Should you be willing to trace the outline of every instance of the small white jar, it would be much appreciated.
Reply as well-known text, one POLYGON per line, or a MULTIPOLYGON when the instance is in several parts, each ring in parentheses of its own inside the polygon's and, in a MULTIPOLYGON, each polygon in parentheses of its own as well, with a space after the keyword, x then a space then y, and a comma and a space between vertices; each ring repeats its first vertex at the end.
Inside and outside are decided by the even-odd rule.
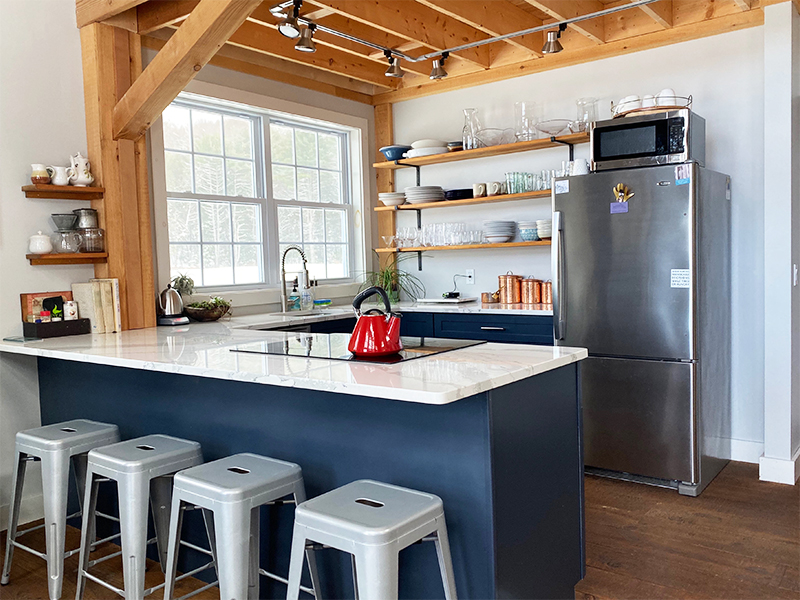
POLYGON ((36 235, 29 236, 29 251, 33 254, 47 254, 52 252, 53 248, 52 243, 49 236, 42 234, 42 231, 38 231, 36 235))

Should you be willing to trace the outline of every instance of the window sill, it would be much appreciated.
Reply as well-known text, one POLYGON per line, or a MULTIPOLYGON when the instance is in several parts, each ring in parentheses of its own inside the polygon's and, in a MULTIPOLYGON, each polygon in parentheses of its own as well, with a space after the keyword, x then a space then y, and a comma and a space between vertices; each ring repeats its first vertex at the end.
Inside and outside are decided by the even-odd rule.
MULTIPOLYGON (((225 292, 218 292, 198 290, 191 297, 192 303, 216 296, 220 296, 231 302, 234 310, 240 315, 258 311, 246 309, 260 308, 269 311, 280 310, 280 288, 276 287, 251 290, 240 290, 225 292)), ((336 299, 349 303, 358 292, 360 284, 356 282, 338 284, 320 285, 313 288, 316 299, 330 298, 336 304, 336 299)))

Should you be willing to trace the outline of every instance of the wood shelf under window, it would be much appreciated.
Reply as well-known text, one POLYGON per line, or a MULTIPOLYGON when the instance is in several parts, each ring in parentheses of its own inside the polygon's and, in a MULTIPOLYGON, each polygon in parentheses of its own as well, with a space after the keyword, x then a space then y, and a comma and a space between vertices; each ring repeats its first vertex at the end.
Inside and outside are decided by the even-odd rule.
POLYGON ((493 196, 455 200, 449 200, 412 204, 408 203, 395 206, 380 206, 374 207, 374 211, 379 212, 401 210, 419 210, 435 208, 445 208, 449 207, 513 201, 540 198, 551 198, 551 190, 543 190, 514 194, 508 194, 493 196))
POLYGON ((21 188, 27 198, 54 199, 62 199, 83 201, 92 200, 102 200, 104 193, 104 187, 61 186, 48 184, 33 184, 31 185, 26 185, 21 188))
POLYGON ((415 158, 402 159, 398 161, 385 161, 374 163, 373 167, 380 169, 397 169, 411 167, 418 167, 481 158, 504 155, 535 150, 559 147, 577 144, 588 143, 590 139, 589 133, 579 133, 527 141, 517 142, 481 148, 451 152, 415 158))
POLYGON ((30 262, 31 265, 62 265, 89 264, 106 263, 108 255, 106 252, 96 252, 92 253, 61 253, 39 254, 27 254, 26 257, 30 262))
POLYGON ((422 252, 448 250, 446 251, 457 250, 488 249, 499 248, 512 248, 542 246, 550 246, 552 241, 548 240, 521 242, 491 243, 438 246, 397 248, 378 248, 374 250, 380 253, 413 252, 422 252))

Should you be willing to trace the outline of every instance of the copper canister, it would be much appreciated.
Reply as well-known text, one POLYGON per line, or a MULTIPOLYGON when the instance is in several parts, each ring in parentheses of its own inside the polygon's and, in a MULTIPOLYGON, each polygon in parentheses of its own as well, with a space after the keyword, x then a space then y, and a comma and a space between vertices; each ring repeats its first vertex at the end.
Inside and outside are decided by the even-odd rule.
POLYGON ((527 279, 522 279, 521 284, 521 300, 523 304, 537 304, 541 302, 541 281, 535 279, 529 278, 527 279))
POLYGON ((499 302, 503 304, 517 304, 521 302, 521 284, 522 276, 509 273, 498 276, 500 296, 499 302))
POLYGON ((545 304, 552 304, 553 300, 552 299, 552 282, 548 281, 542 283, 542 295, 541 302, 545 304))
POLYGON ((482 304, 486 304, 495 303, 498 301, 496 297, 498 293, 484 292, 481 295, 482 304))

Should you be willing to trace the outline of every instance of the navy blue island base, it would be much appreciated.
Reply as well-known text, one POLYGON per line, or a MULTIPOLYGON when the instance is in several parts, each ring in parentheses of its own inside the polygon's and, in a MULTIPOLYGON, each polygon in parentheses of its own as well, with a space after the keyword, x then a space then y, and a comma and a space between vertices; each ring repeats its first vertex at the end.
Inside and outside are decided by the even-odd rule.
MULTIPOLYGON (((84 417, 118 424, 123 440, 158 432, 201 442, 205 461, 241 452, 252 452, 301 464, 309 498, 357 479, 373 479, 437 494, 443 498, 459 598, 574 599, 574 585, 582 578, 584 569, 583 480, 578 362, 442 406, 108 366, 48 358, 38 358, 42 425, 84 417)), ((400 598, 444 598, 433 544, 422 543, 400 552, 400 598)), ((287 574, 293 507, 262 507, 262 566, 273 572, 287 574)), ((319 552, 321 598, 353 598, 349 557, 332 549, 319 552)), ((184 538, 207 546, 198 511, 187 514, 184 538)), ((264 598, 285 598, 284 585, 261 577, 261 593, 264 598)), ((187 551, 181 568, 200 563, 201 557, 187 551)), ((112 502, 113 492, 104 488, 101 506, 112 502)))

